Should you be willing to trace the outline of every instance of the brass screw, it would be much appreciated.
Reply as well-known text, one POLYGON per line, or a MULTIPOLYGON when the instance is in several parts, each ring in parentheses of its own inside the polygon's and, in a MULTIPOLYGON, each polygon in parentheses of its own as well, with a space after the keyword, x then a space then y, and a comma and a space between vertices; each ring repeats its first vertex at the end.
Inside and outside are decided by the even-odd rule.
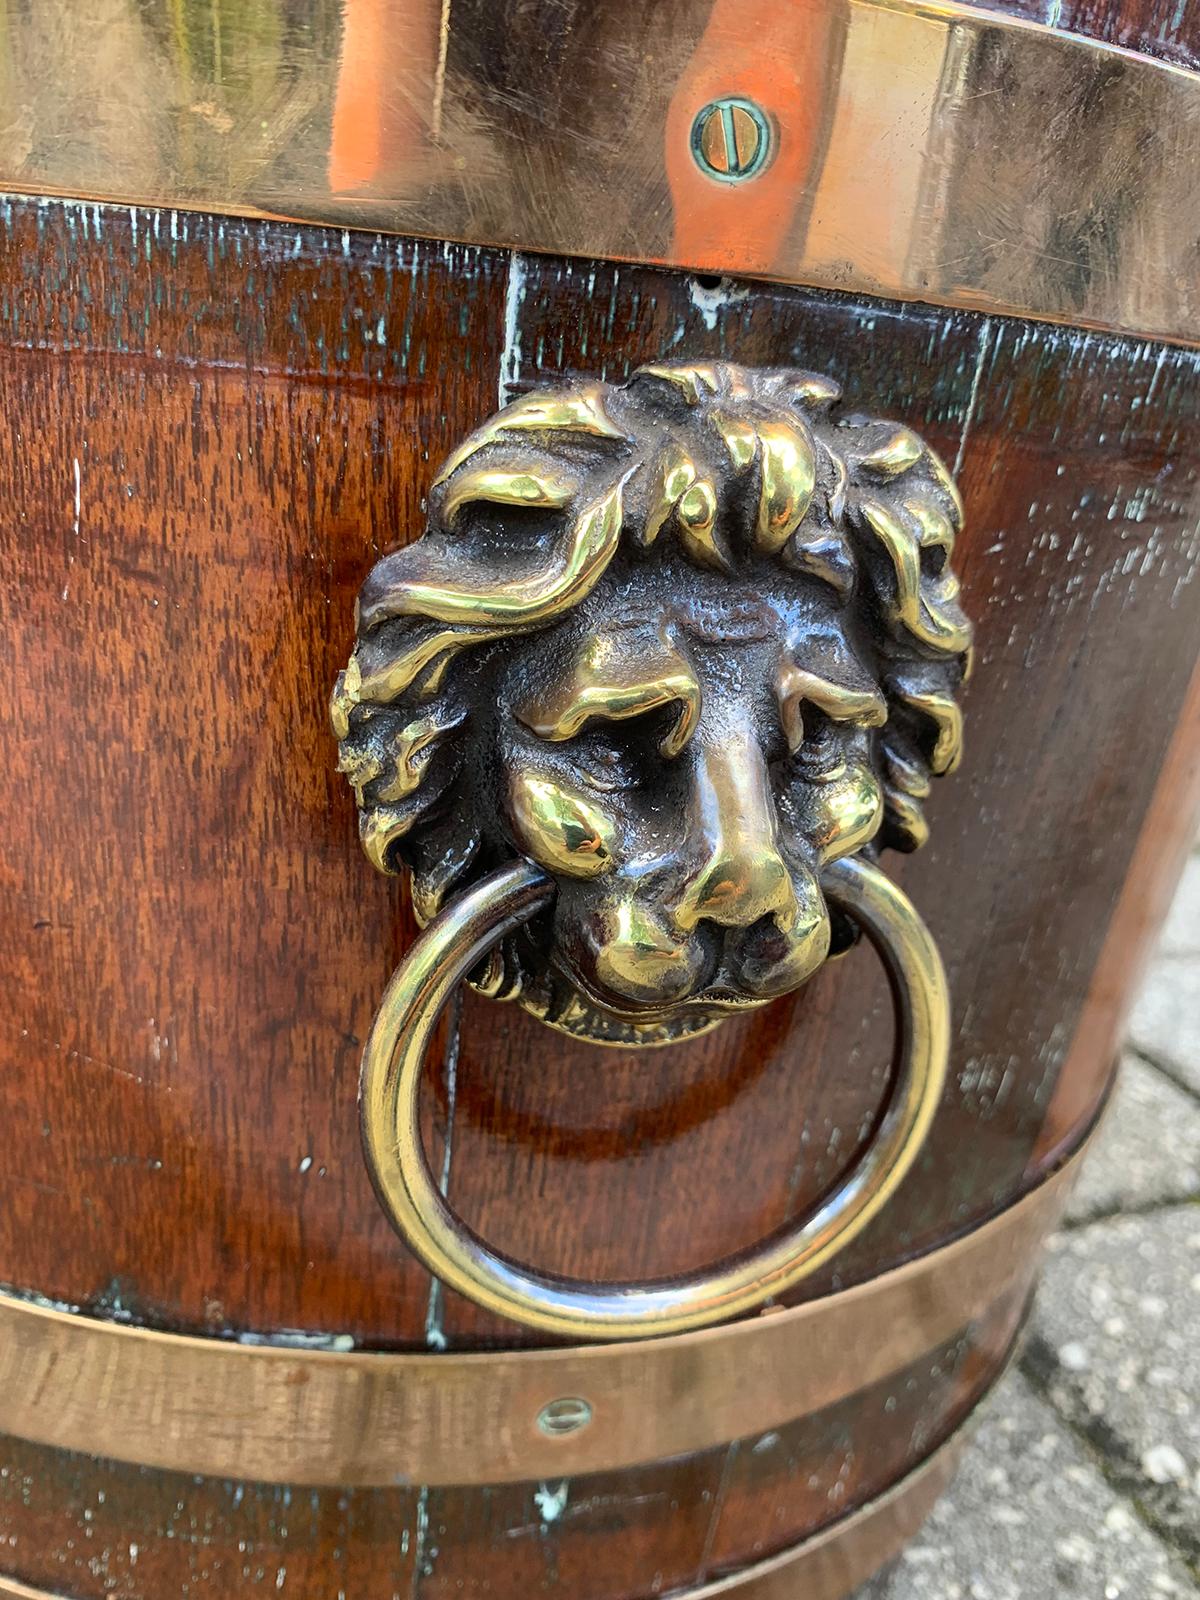
POLYGON ((694 159, 701 170, 716 180, 729 183, 741 182, 756 175, 766 164, 771 149, 771 128, 767 117, 753 102, 737 97, 723 97, 706 105, 698 114, 692 126, 691 146, 694 159))
POLYGON ((591 1405, 584 1399, 576 1397, 563 1397, 547 1403, 538 1414, 537 1425, 543 1433, 553 1437, 564 1436, 580 1430, 590 1422, 593 1414, 591 1405))

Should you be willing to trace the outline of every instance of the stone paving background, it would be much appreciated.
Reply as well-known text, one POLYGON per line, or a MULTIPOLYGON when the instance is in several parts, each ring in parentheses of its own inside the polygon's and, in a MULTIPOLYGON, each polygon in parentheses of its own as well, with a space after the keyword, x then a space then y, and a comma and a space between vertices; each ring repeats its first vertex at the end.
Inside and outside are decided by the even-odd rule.
POLYGON ((1021 1359, 990 1400, 952 1488, 898 1564, 860 1591, 857 1600, 1158 1600, 1162 1597, 1200 1597, 1200 841, 1188 864, 1137 1005, 1107 1126, 1078 1183, 1063 1229, 1053 1241, 1021 1359))

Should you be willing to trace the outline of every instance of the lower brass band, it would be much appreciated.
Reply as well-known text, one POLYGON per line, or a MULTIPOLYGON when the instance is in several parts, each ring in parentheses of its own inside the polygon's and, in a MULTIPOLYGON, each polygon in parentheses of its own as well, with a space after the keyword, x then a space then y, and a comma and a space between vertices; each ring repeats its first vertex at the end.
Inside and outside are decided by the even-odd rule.
POLYGON ((644 1342, 539 1351, 438 1355, 322 1352, 185 1337, 91 1319, 0 1296, 0 1431, 54 1446, 177 1471, 300 1484, 491 1483, 576 1475, 672 1456, 764 1431, 888 1377, 1033 1279, 1038 1245, 1055 1224, 1087 1145, 1052 1177, 982 1227, 889 1273, 827 1298, 731 1325, 644 1342), (563 1399, 583 1400, 586 1425, 559 1435, 538 1420, 563 1399))

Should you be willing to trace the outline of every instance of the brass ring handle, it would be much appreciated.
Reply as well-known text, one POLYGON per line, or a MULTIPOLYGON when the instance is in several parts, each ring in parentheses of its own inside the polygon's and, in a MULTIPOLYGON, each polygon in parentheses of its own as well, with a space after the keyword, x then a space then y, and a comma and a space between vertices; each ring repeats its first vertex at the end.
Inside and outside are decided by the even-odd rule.
POLYGON ((404 959, 388 984, 363 1053, 360 1114, 367 1162, 383 1208, 398 1233, 441 1281, 489 1310, 533 1328, 570 1338, 636 1339, 690 1330, 752 1310, 807 1277, 858 1234, 886 1203, 911 1166, 926 1136, 944 1085, 949 1047, 949 1003, 944 968, 932 937, 906 895, 872 863, 854 856, 826 866, 820 878, 826 897, 862 927, 884 961, 898 1016, 898 1072, 877 1132, 860 1158, 816 1207, 745 1250, 698 1272, 643 1282, 592 1283, 540 1272, 511 1260, 488 1246, 448 1206, 431 1171, 420 1137, 418 1096, 424 1056, 439 1016, 455 987, 500 940, 552 901, 554 881, 538 867, 522 859, 490 875, 439 914, 404 959))

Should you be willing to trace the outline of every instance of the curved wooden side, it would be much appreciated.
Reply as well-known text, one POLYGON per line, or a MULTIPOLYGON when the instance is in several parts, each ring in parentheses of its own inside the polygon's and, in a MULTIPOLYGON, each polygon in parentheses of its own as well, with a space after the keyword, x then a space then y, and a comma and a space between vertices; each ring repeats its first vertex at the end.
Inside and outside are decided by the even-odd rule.
POLYGON ((807 1600, 844 1600, 856 1586, 870 1577, 901 1550, 918 1531, 951 1478, 966 1441, 968 1422, 887 1492, 800 1545, 692 1591, 680 1600, 714 1600, 731 1595, 740 1600, 794 1600, 799 1593, 807 1600))
MULTIPOLYGON (((617 371, 662 352, 820 365, 846 383, 849 399, 905 417, 961 468, 968 524, 960 549, 965 601, 978 621, 979 665, 968 690, 964 768, 931 800, 932 842, 893 869, 945 952, 957 1026, 948 1090, 918 1168, 870 1230, 803 1292, 811 1298, 885 1271, 1019 1197, 1091 990, 1108 924, 1142 833, 1193 671, 1200 628, 1200 356, 952 313, 758 285, 708 302, 686 277, 223 219, 12 200, 0 215, 0 484, 9 514, 0 526, 0 638, 12 690, 0 706, 8 857, 0 875, 0 1067, 6 1087, 6 1163, 0 1179, 0 1284, 161 1330, 256 1337, 287 1332, 354 1347, 483 1347, 533 1338, 432 1285, 380 1215, 361 1159, 353 1090, 362 1038, 413 924, 401 889, 378 880, 356 846, 352 800, 336 773, 324 701, 350 641, 353 596, 379 548, 416 533, 433 464, 508 391, 578 372, 617 371)), ((869 952, 857 950, 798 995, 681 1048, 604 1052, 557 1038, 515 1009, 468 997, 450 1067, 432 1072, 426 1141, 459 1213, 503 1250, 575 1276, 643 1278, 688 1269, 741 1247, 812 1203, 851 1161, 884 1093, 893 1040, 890 1000, 869 952)), ((1112 1024, 1088 1034, 1092 1059, 1108 1064, 1112 1024)))
POLYGON ((1198 663, 1182 707, 1138 841, 1095 968, 1081 1021, 1058 1075, 1026 1176, 1035 1182, 1071 1149, 1078 1131, 1106 1095, 1112 1072, 1110 1057, 1113 1041, 1123 1037, 1139 980, 1177 886, 1184 862, 1196 835, 1196 818, 1200 811, 1200 667, 1198 663))

